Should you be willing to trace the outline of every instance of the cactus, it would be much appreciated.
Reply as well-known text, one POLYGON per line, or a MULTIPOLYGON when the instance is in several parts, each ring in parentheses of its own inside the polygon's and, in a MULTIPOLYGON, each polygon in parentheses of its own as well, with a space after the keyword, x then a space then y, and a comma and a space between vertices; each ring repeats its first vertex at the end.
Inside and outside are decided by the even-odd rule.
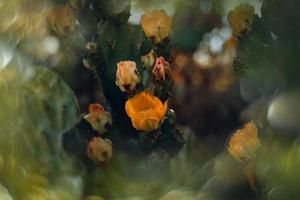
MULTIPOLYGON (((150 65, 150 70, 143 68, 141 57, 153 50, 155 57, 165 56, 161 58, 171 62, 170 50, 171 46, 169 34, 170 30, 164 33, 164 38, 152 40, 151 32, 147 26, 151 27, 146 20, 143 24, 143 29, 148 28, 147 37, 141 26, 136 26, 132 25, 127 22, 130 5, 129 1, 125 1, 118 5, 114 2, 107 3, 106 1, 82 1, 74 6, 75 1, 69 1, 68 5, 73 9, 73 13, 77 18, 81 25, 79 29, 80 34, 83 35, 86 42, 86 52, 83 61, 84 65, 94 78, 94 80, 98 85, 99 101, 105 109, 111 112, 113 122, 111 127, 103 137, 111 140, 115 150, 125 152, 129 154, 140 155, 142 160, 153 152, 166 152, 169 158, 173 157, 180 149, 184 143, 182 135, 176 128, 176 116, 172 114, 165 115, 161 126, 157 129, 146 133, 133 127, 132 122, 125 110, 125 105, 126 101, 144 90, 152 91, 162 102, 166 102, 172 94, 172 81, 167 74, 168 79, 162 81, 156 80, 150 65), (141 75, 139 83, 130 91, 125 92, 125 89, 119 88, 116 84, 117 69, 118 63, 127 59, 136 63, 138 76, 141 75), (119 11, 115 11, 118 7, 119 11), (107 5, 112 3, 112 6, 107 5)), ((83 138, 90 140, 94 136, 100 135, 95 131, 90 131, 91 136, 79 127, 84 123, 82 121, 77 128, 81 130, 83 138)), ((167 20, 171 20, 171 17, 167 16, 165 12, 157 11, 158 14, 162 16, 167 20)), ((149 13, 148 19, 152 17, 153 13, 149 13)), ((170 22, 166 26, 170 29, 170 22)), ((53 6, 59 7, 61 4, 53 6)), ((169 112, 174 114, 174 111, 169 112)))
POLYGON ((0 117, 1 120, 0 147, 1 164, 0 169, 1 179, 0 181, 6 189, 1 189, 1 198, 8 199, 3 197, 5 190, 11 198, 22 199, 36 199, 41 198, 46 199, 50 198, 51 192, 55 193, 62 199, 79 199, 79 193, 73 192, 79 189, 73 181, 80 182, 80 178, 74 176, 68 172, 72 167, 70 162, 63 150, 61 140, 62 134, 70 129, 80 118, 77 102, 71 90, 57 74, 45 68, 37 67, 33 67, 29 65, 20 65, 25 61, 15 55, 10 64, 1 72, 0 81, 0 103, 2 107, 0 117), (49 178, 55 173, 55 178, 49 178))

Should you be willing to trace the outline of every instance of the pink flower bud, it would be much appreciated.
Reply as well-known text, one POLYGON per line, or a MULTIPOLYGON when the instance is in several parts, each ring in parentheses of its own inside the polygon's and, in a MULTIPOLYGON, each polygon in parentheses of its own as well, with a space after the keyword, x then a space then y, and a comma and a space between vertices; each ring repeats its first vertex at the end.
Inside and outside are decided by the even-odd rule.
POLYGON ((107 131, 107 129, 112 123, 112 118, 110 113, 106 111, 105 110, 102 105, 95 103, 89 105, 89 114, 86 115, 85 118, 91 125, 92 127, 95 131, 99 131, 101 134, 107 131))
POLYGON ((164 81, 170 77, 171 69, 170 64, 166 61, 164 57, 163 58, 162 56, 157 58, 154 66, 152 71, 154 78, 158 81, 164 81))

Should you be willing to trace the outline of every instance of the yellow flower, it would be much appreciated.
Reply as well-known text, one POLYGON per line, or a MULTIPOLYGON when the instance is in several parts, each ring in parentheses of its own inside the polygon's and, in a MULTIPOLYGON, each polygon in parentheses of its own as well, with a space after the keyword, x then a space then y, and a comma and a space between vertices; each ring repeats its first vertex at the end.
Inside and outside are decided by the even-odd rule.
POLYGON ((250 159, 254 154, 260 144, 260 139, 259 141, 257 129, 254 123, 250 122, 245 124, 243 128, 236 131, 230 139, 229 143, 228 148, 227 148, 230 154, 238 160, 241 161, 246 161, 250 159))
POLYGON ((162 57, 157 58, 153 69, 152 72, 154 76, 155 79, 159 81, 164 81, 168 78, 170 77, 171 69, 170 64, 166 61, 164 57, 160 56, 162 57))
POLYGON ((88 144, 87 151, 88 158, 92 160, 97 164, 104 162, 107 162, 112 159, 113 155, 112 150, 112 144, 110 140, 106 139, 105 140, 100 137, 95 137, 90 140, 88 144))
POLYGON ((148 91, 144 91, 127 100, 125 107, 125 109, 132 122, 134 128, 148 132, 152 131, 159 128, 160 124, 166 113, 167 109, 167 101, 163 104, 158 97, 157 97, 153 95, 148 91))
POLYGON ((52 30, 56 32, 57 34, 62 35, 67 35, 71 34, 75 32, 75 24, 76 20, 75 16, 69 6, 65 5, 59 5, 49 10, 48 10, 46 15, 47 15, 48 22, 52 30))
POLYGON ((106 132, 108 127, 112 124, 112 118, 110 113, 106 111, 105 110, 100 104, 95 103, 89 105, 89 114, 86 115, 85 118, 91 125, 93 129, 102 133, 106 132))
POLYGON ((138 72, 136 67, 136 63, 133 61, 122 61, 117 64, 116 81, 116 85, 119 86, 119 87, 121 91, 130 93, 131 92, 135 89, 137 85, 141 80, 138 72))
POLYGON ((151 39, 153 43, 159 43, 165 39, 169 38, 171 34, 171 29, 172 17, 167 15, 167 13, 163 10, 154 10, 154 11, 144 14, 141 19, 141 25, 147 37, 151 39))
POLYGON ((239 36, 244 31, 249 31, 253 22, 255 13, 255 8, 249 5, 245 4, 244 5, 240 5, 238 6, 233 10, 229 12, 227 17, 228 19, 228 21, 232 28, 235 35, 239 36))

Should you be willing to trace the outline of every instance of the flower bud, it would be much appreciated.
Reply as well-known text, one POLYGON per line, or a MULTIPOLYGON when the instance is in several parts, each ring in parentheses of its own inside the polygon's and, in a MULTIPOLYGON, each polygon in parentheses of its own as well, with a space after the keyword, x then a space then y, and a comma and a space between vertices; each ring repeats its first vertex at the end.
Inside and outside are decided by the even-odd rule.
POLYGON ((97 49, 97 44, 94 42, 87 42, 86 47, 86 49, 89 54, 96 53, 97 49))
POLYGON ((138 83, 140 83, 141 80, 138 72, 136 67, 136 63, 133 61, 122 61, 117 64, 116 80, 116 84, 120 89, 121 91, 129 93, 133 91, 136 87, 138 83))
POLYGON ((249 31, 254 20, 255 11, 253 7, 249 5, 245 4, 246 5, 240 5, 238 6, 233 10, 228 13, 228 21, 232 28, 235 35, 239 36, 240 35, 245 31, 249 31))
POLYGON ((105 140, 100 137, 95 137, 90 140, 87 147, 87 152, 88 158, 92 160, 97 164, 110 161, 111 160, 113 156, 112 149, 112 144, 110 140, 106 139, 105 140))
POLYGON ((150 68, 154 65, 155 61, 154 51, 153 53, 152 49, 148 54, 141 56, 141 60, 144 68, 150 68))
POLYGON ((230 139, 229 143, 228 148, 227 148, 230 154, 238 160, 241 161, 247 161, 252 157, 259 146, 260 145, 260 141, 258 137, 258 134, 257 129, 254 123, 250 122, 245 124, 245 126, 241 129, 237 130, 230 139))
POLYGON ((106 111, 105 110, 100 104, 95 103, 89 105, 89 114, 86 115, 85 118, 91 125, 94 130, 99 132, 102 133, 106 132, 108 127, 111 126, 112 122, 112 118, 110 113, 106 111))
POLYGON ((153 43, 157 44, 162 42, 166 39, 170 38, 171 33, 171 29, 172 17, 167 15, 167 13, 163 10, 154 10, 154 11, 144 14, 141 19, 141 25, 146 35, 153 43))
POLYGON ((157 58, 154 66, 152 71, 154 78, 158 81, 164 81, 170 77, 171 69, 170 65, 162 56, 158 58, 157 58))

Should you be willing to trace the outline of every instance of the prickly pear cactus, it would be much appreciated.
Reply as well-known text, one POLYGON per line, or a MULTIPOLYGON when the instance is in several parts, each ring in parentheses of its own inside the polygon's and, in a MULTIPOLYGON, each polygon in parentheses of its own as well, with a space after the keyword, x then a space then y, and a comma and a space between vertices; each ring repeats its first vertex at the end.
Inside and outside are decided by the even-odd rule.
POLYGON ((9 64, 0 72, 0 103, 1 107, 0 120, 1 131, 0 132, 0 183, 2 184, 0 193, 1 199, 51 199, 52 192, 62 199, 79 199, 80 192, 79 187, 81 181, 79 177, 73 176, 68 172, 71 168, 69 160, 64 154, 61 143, 61 139, 64 132, 68 131, 79 119, 79 112, 76 100, 71 90, 58 75, 45 68, 21 64, 25 62, 16 56, 14 56, 9 64))
MULTIPOLYGON (((141 163, 149 162, 149 169, 156 168, 152 164, 156 162, 156 156, 165 159, 156 165, 167 166, 168 161, 179 152, 184 142, 182 134, 177 130, 176 115, 168 104, 168 100, 172 97, 172 89, 173 81, 171 77, 171 27, 172 17, 162 10, 154 11, 144 15, 141 21, 141 26, 136 26, 128 23, 129 12, 131 4, 129 0, 118 4, 114 1, 108 3, 104 1, 84 1, 80 2, 68 1, 67 4, 58 3, 53 6, 54 10, 63 6, 71 8, 70 14, 74 15, 80 23, 77 33, 70 34, 69 37, 75 37, 76 34, 81 35, 86 44, 81 50, 85 52, 82 58, 83 63, 81 67, 85 67, 90 73, 97 85, 98 98, 96 102, 90 102, 89 113, 87 117, 94 130, 92 134, 80 127, 82 123, 78 124, 77 129, 82 131, 81 137, 89 141, 94 137, 100 136, 111 141, 115 151, 125 153, 139 157, 141 163), (102 113, 110 112, 112 124, 105 129, 100 126, 102 113), (147 110, 148 114, 142 114, 147 110), (160 19, 163 23, 159 24, 160 19)), ((71 141, 73 137, 69 136, 65 141, 68 147, 74 146, 71 141)), ((69 152, 75 152, 75 150, 69 148, 69 152)))

